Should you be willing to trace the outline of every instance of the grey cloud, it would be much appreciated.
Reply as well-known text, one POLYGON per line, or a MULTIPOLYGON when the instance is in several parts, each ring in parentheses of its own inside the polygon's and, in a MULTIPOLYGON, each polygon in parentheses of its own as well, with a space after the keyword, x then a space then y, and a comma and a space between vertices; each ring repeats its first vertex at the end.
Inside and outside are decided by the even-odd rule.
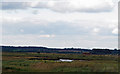
POLYGON ((78 6, 76 7, 75 5, 69 4, 72 2, 67 1, 69 2, 65 1, 64 2, 56 1, 52 3, 48 2, 49 1, 45 2, 44 1, 42 2, 33 3, 35 2, 31 3, 32 2, 3 2, 2 5, 2 9, 5 10, 20 9, 32 8, 41 9, 49 9, 53 11, 65 13, 68 12, 89 12, 93 13, 102 12, 108 12, 112 11, 113 7, 114 6, 112 6, 108 3, 104 3, 103 5, 99 5, 92 7, 94 6, 90 7, 86 7, 81 5, 82 6, 78 6))
POLYGON ((62 2, 58 2, 60 1, 56 2, 58 1, 54 2, 51 4, 48 3, 50 2, 40 2, 33 6, 33 8, 44 8, 52 10, 58 12, 64 12, 62 13, 67 12, 92 12, 90 13, 95 12, 95 13, 98 12, 108 12, 112 11, 112 10, 114 7, 108 3, 106 2, 102 4, 104 5, 100 4, 93 7, 93 6, 88 7, 84 6, 81 6, 83 5, 76 7, 75 5, 69 4, 72 3, 68 1, 62 2))
POLYGON ((3 28, 5 31, 3 31, 4 33, 2 34, 54 34, 58 35, 56 34, 61 35, 70 35, 79 34, 83 34, 87 33, 87 30, 84 30, 81 26, 81 28, 74 27, 67 24, 69 23, 63 22, 49 23, 47 26, 43 25, 34 25, 36 24, 32 25, 31 24, 31 23, 26 22, 28 23, 23 22, 25 23, 17 23, 17 25, 15 24, 10 25, 12 24, 7 25, 9 24, 5 25, 4 23, 3 28), (23 32, 19 31, 22 30, 21 29, 25 31, 23 32), (29 26, 27 25, 25 24, 29 24, 29 26))
MULTIPOLYGON (((48 34, 53 35, 51 34, 58 35, 88 35, 92 34, 93 29, 97 26, 90 26, 89 28, 85 28, 87 27, 81 24, 81 26, 79 25, 80 26, 75 26, 71 25, 71 23, 59 21, 58 22, 48 23, 46 27, 46 25, 34 24, 34 25, 28 22, 17 23, 13 24, 12 22, 12 24, 4 23, 3 26, 3 34, 7 35, 11 34, 9 35, 13 34, 11 35, 19 34, 17 35, 26 34, 48 34)), ((104 36, 102 35, 110 36, 108 35, 113 35, 111 31, 113 30, 105 27, 98 27, 100 30, 101 31, 96 34, 104 36)))
POLYGON ((3 10, 7 10, 20 9, 25 9, 29 7, 29 3, 25 2, 2 2, 2 8, 3 10))

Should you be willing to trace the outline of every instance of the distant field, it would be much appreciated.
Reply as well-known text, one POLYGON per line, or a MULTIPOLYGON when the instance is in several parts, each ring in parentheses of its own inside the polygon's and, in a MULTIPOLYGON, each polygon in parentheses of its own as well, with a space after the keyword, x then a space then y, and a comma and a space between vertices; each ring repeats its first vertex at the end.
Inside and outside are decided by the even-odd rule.
POLYGON ((3 52, 2 57, 3 62, 2 65, 3 72, 118 72, 119 68, 118 70, 118 56, 116 55, 90 55, 74 54, 64 54, 48 53, 37 53, 33 52, 35 53, 29 52, 3 52), (75 61, 72 62, 67 62, 55 61, 60 59, 62 58, 63 59, 70 59, 75 61), (82 61, 79 60, 84 60, 82 61))

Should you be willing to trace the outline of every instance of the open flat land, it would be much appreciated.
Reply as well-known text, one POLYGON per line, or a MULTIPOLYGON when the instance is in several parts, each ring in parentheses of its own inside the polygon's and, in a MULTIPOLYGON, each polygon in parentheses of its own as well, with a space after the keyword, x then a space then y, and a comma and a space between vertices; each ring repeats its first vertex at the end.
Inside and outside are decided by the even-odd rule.
POLYGON ((22 52, 3 52, 2 57, 2 66, 3 72, 118 72, 118 56, 116 55, 91 55, 75 54, 64 54, 48 53, 44 53, 22 52), (66 62, 58 61, 56 61, 60 59, 70 59, 75 61, 70 62, 66 62))

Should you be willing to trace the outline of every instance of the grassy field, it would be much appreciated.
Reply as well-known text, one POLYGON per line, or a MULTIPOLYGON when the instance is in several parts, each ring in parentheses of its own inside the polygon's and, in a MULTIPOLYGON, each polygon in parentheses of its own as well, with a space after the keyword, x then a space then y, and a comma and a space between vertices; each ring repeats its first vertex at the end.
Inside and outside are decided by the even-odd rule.
POLYGON ((10 52, 12 53, 8 52, 3 52, 2 57, 2 63, 3 61, 2 66, 3 72, 118 72, 119 68, 118 70, 118 56, 116 55, 90 55, 74 54, 63 54, 47 53, 36 53, 28 52, 30 53, 26 52, 27 53, 23 52, 10 52), (55 61, 58 60, 61 58, 64 59, 71 59, 75 61, 72 62, 65 62, 55 61), (82 60, 84 61, 79 61, 82 60))

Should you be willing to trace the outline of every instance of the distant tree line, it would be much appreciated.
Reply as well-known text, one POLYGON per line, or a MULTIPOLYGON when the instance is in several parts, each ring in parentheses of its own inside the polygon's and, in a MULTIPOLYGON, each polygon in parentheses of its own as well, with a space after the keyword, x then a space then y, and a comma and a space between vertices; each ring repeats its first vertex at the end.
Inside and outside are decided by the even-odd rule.
POLYGON ((64 53, 68 54, 66 53, 70 54, 68 53, 80 54, 87 53, 85 52, 92 54, 96 54, 101 55, 110 54, 115 55, 120 53, 119 50, 115 49, 114 50, 106 49, 91 49, 93 50, 88 49, 76 48, 66 48, 62 49, 58 48, 54 48, 40 47, 30 47, 32 46, 28 47, 22 47, 8 46, 0 46, 1 49, 2 47, 2 52, 30 52, 43 53, 64 53))

